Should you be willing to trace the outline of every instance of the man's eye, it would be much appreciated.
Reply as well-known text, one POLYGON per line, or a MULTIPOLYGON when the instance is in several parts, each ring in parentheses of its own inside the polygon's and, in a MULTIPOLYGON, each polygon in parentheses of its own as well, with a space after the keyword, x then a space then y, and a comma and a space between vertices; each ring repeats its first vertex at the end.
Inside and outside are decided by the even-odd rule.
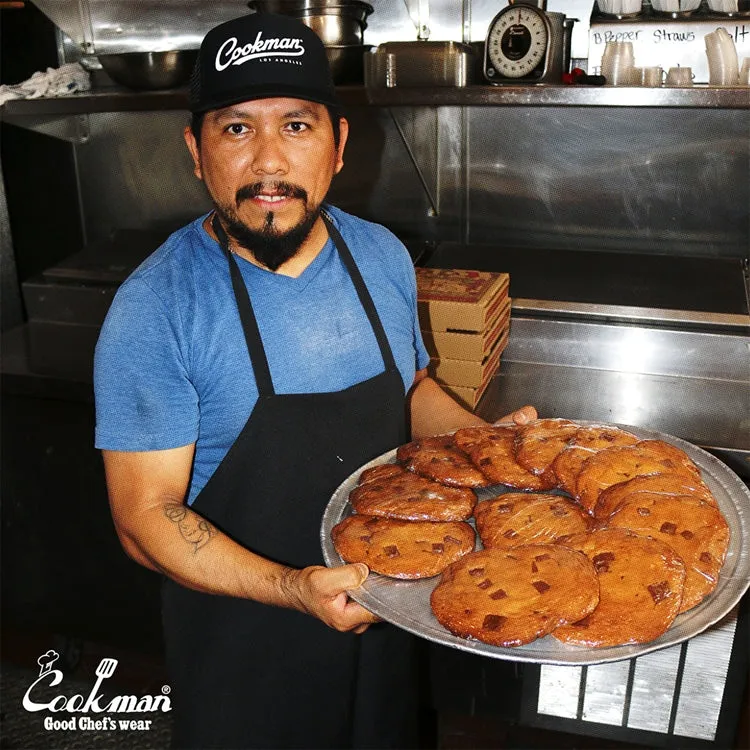
POLYGON ((239 135, 247 132, 247 127, 240 123, 233 123, 227 126, 227 132, 234 135, 239 135))
POLYGON ((287 128, 293 132, 297 133, 302 132, 308 129, 309 127, 307 123, 294 121, 287 124, 287 128))

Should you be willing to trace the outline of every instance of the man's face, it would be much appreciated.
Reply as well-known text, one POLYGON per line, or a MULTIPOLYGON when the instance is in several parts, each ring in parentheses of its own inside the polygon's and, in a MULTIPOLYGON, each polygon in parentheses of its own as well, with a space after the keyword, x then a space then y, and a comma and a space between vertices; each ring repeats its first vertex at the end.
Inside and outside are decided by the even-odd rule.
POLYGON ((342 119, 339 146, 335 145, 331 121, 325 106, 304 100, 284 98, 270 98, 250 101, 208 112, 204 119, 199 147, 189 127, 185 131, 185 138, 194 161, 195 174, 203 181, 229 233, 261 262, 273 270, 294 254, 307 237, 319 214, 319 208, 328 191, 332 178, 343 166, 343 155, 348 129, 346 121, 342 119))

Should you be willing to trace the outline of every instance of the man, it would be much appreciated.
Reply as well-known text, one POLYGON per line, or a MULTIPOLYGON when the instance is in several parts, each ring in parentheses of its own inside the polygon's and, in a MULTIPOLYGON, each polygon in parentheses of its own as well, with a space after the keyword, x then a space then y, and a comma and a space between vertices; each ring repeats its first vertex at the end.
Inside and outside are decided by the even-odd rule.
MULTIPOLYGON (((332 178, 342 168, 349 123, 340 115, 322 41, 308 28, 290 17, 251 14, 213 28, 204 39, 191 85, 192 125, 184 131, 196 174, 205 184, 215 210, 172 235, 121 287, 103 328, 96 354, 97 444, 103 451, 112 515, 124 548, 138 563, 164 574, 163 625, 175 709, 174 744, 181 747, 404 747, 414 710, 412 637, 382 623, 360 636, 377 618, 346 596, 367 578, 367 567, 359 563, 330 570, 323 566, 318 535, 322 513, 336 486, 363 463, 407 440, 406 411, 415 437, 482 422, 453 401, 424 372, 428 359, 419 334, 414 276, 408 253, 388 231, 323 204, 332 178)), ((528 406, 515 415, 519 422, 536 416, 528 406)))

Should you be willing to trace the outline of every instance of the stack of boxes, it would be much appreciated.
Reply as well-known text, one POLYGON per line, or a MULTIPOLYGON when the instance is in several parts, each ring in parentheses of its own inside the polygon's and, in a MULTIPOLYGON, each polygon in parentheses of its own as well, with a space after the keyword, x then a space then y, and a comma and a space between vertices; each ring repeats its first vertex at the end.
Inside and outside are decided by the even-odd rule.
POLYGON ((417 268, 418 311, 424 342, 431 359, 428 371, 444 388, 466 407, 473 410, 482 396, 499 365, 501 354, 507 343, 509 333, 511 300, 508 294, 509 274, 453 269, 417 268))

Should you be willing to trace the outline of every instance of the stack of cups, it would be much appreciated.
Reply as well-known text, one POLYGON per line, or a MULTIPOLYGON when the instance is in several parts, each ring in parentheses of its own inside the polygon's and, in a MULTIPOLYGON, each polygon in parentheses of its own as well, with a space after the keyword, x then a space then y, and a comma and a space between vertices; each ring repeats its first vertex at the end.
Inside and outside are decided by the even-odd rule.
POLYGON ((739 72, 739 85, 744 86, 750 86, 750 57, 745 57, 739 72))
POLYGON ((601 73, 605 78, 607 85, 622 86, 634 85, 634 55, 632 42, 607 42, 602 58, 601 73))
POLYGON ((708 58, 709 76, 709 84, 716 86, 737 86, 739 79, 739 66, 738 57, 734 41, 725 28, 721 27, 705 36, 706 53, 708 58))
POLYGON ((637 67, 633 69, 633 85, 648 87, 660 87, 664 79, 664 70, 659 66, 652 66, 650 67, 637 67))

